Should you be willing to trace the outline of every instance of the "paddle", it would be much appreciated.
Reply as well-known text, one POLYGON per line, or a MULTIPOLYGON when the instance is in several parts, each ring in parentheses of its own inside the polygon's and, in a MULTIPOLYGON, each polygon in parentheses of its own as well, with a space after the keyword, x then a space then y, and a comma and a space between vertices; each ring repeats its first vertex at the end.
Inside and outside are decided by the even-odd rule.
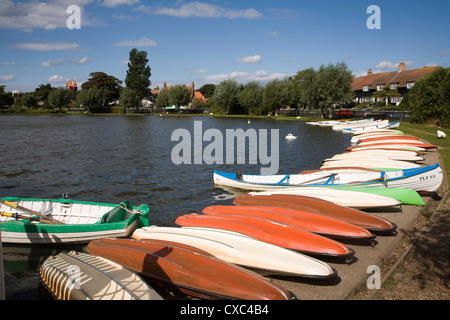
POLYGON ((36 218, 24 215, 19 214, 17 213, 13 213, 2 211, 1 213, 0 211, 0 216, 8 217, 16 219, 21 219, 41 222, 48 223, 50 223, 40 219, 45 219, 43 218, 36 218))
POLYGON ((335 173, 325 176, 317 178, 307 181, 300 183, 297 185, 301 185, 317 181, 319 180, 328 178, 333 177, 337 175, 338 174, 335 173))
POLYGON ((2 203, 10 207, 15 208, 28 213, 34 215, 38 216, 45 220, 46 220, 45 223, 56 224, 65 224, 65 223, 52 218, 46 216, 39 213, 35 211, 24 207, 14 203, 10 202, 6 200, 1 200, 0 198, 0 203, 2 203))

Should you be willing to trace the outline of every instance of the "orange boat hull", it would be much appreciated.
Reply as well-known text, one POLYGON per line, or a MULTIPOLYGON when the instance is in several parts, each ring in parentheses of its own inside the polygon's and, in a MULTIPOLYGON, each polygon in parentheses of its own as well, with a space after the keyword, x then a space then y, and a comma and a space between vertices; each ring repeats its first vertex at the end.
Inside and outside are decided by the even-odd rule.
POLYGON ((202 227, 220 229, 237 232, 274 245, 304 253, 309 255, 331 257, 336 257, 346 259, 354 255, 354 251, 343 244, 334 240, 284 224, 269 219, 254 216, 234 215, 201 215, 193 214, 178 217, 175 223, 181 226, 188 227, 202 227))
POLYGON ((295 297, 284 288, 253 272, 223 261, 199 249, 181 244, 155 240, 141 241, 126 239, 101 239, 91 241, 86 249, 91 254, 105 257, 118 263, 163 286, 168 287, 196 297, 207 299, 234 299, 257 300, 290 300, 295 297))
POLYGON ((247 194, 238 197, 234 200, 234 204, 242 206, 269 206, 287 208, 301 211, 303 207, 310 207, 316 211, 314 213, 343 221, 364 228, 373 232, 390 233, 395 231, 397 226, 393 223, 387 220, 359 210, 342 206, 320 199, 311 197, 296 195, 253 195, 247 194))
POLYGON ((360 239, 364 239, 372 241, 376 236, 369 231, 354 225, 335 219, 307 212, 285 208, 264 206, 211 206, 204 209, 203 213, 211 215, 250 215, 268 218, 300 229, 322 235, 330 238, 342 240, 360 239))

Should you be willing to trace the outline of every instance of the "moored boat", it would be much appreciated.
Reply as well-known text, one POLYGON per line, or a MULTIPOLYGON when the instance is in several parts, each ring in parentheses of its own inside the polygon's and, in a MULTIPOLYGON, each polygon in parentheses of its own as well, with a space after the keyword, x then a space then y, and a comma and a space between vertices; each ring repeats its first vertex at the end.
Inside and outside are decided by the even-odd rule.
POLYGON ((357 186, 409 188, 419 192, 434 192, 439 188, 443 180, 442 170, 438 164, 418 168, 388 171, 360 171, 356 172, 348 171, 332 173, 326 172, 317 172, 304 174, 252 175, 228 173, 215 171, 213 176, 215 185, 232 187, 245 190, 260 191, 265 191, 277 189, 307 186, 351 185, 357 186))
POLYGON ((284 288, 253 272, 221 260, 206 252, 185 244, 156 240, 139 241, 128 239, 98 239, 90 242, 86 250, 94 255, 108 258, 130 269, 139 274, 150 282, 155 282, 167 289, 177 291, 200 298, 209 299, 234 299, 257 300, 288 300, 293 299, 293 295, 284 288))
POLYGON ((39 272, 40 280, 54 298, 60 300, 162 300, 161 296, 143 280, 137 275, 123 266, 111 260, 85 253, 73 251, 67 253, 60 253, 57 255, 48 257, 40 267, 39 272))
POLYGON ((248 236, 238 233, 220 229, 187 227, 180 228, 168 227, 145 227, 137 229, 133 234, 132 237, 139 240, 160 240, 186 244, 207 252, 224 261, 235 264, 270 275, 280 275, 327 280, 334 279, 338 273, 326 263, 316 259, 297 252, 254 239, 248 236))
POLYGON ((94 239, 110 237, 126 237, 132 234, 135 229, 144 226, 148 226, 148 217, 149 207, 145 204, 133 208, 128 201, 117 204, 77 201, 69 199, 33 199, 13 197, 1 199, 0 203, 2 242, 7 243, 46 244, 86 243, 94 239), (22 214, 28 209, 28 215, 22 214))
POLYGON ((307 231, 311 232, 334 239, 343 240, 363 240, 369 242, 375 238, 375 235, 366 229, 351 224, 328 216, 315 214, 304 211, 301 211, 288 208, 267 206, 210 206, 205 208, 202 212, 209 215, 248 215, 267 218, 307 231))
POLYGON ((247 235, 261 241, 269 243, 285 248, 301 252, 302 253, 319 257, 329 257, 338 258, 342 260, 347 259, 354 255, 354 251, 349 248, 345 245, 339 242, 304 230, 285 223, 273 220, 269 218, 246 215, 208 215, 190 214, 181 216, 176 219, 175 223, 183 227, 199 227, 221 229, 232 231, 247 235))
POLYGON ((372 232, 379 232, 386 233, 395 231, 397 226, 388 220, 359 210, 338 205, 321 199, 310 197, 280 194, 276 195, 268 195, 248 194, 237 197, 234 201, 234 204, 241 206, 269 206, 286 208, 296 210, 304 211, 304 207, 308 207, 314 209, 314 213, 343 221, 366 229, 372 232))

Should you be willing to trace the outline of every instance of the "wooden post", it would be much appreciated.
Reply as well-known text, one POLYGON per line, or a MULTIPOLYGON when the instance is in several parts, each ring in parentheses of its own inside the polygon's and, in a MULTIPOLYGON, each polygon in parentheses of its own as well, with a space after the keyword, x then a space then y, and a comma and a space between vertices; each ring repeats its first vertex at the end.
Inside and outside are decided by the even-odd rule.
POLYGON ((3 258, 2 246, 1 233, 1 223, 0 226, 0 300, 6 300, 5 289, 4 275, 3 258))

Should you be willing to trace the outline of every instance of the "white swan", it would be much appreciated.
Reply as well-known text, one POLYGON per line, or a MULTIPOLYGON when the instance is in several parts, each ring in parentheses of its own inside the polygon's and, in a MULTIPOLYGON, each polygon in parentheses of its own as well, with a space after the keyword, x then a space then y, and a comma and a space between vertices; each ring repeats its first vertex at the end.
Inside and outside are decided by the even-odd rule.
POLYGON ((290 133, 285 137, 287 140, 293 140, 297 139, 297 137, 290 133))
POLYGON ((438 138, 446 138, 446 134, 443 132, 439 130, 438 129, 437 134, 438 138))

